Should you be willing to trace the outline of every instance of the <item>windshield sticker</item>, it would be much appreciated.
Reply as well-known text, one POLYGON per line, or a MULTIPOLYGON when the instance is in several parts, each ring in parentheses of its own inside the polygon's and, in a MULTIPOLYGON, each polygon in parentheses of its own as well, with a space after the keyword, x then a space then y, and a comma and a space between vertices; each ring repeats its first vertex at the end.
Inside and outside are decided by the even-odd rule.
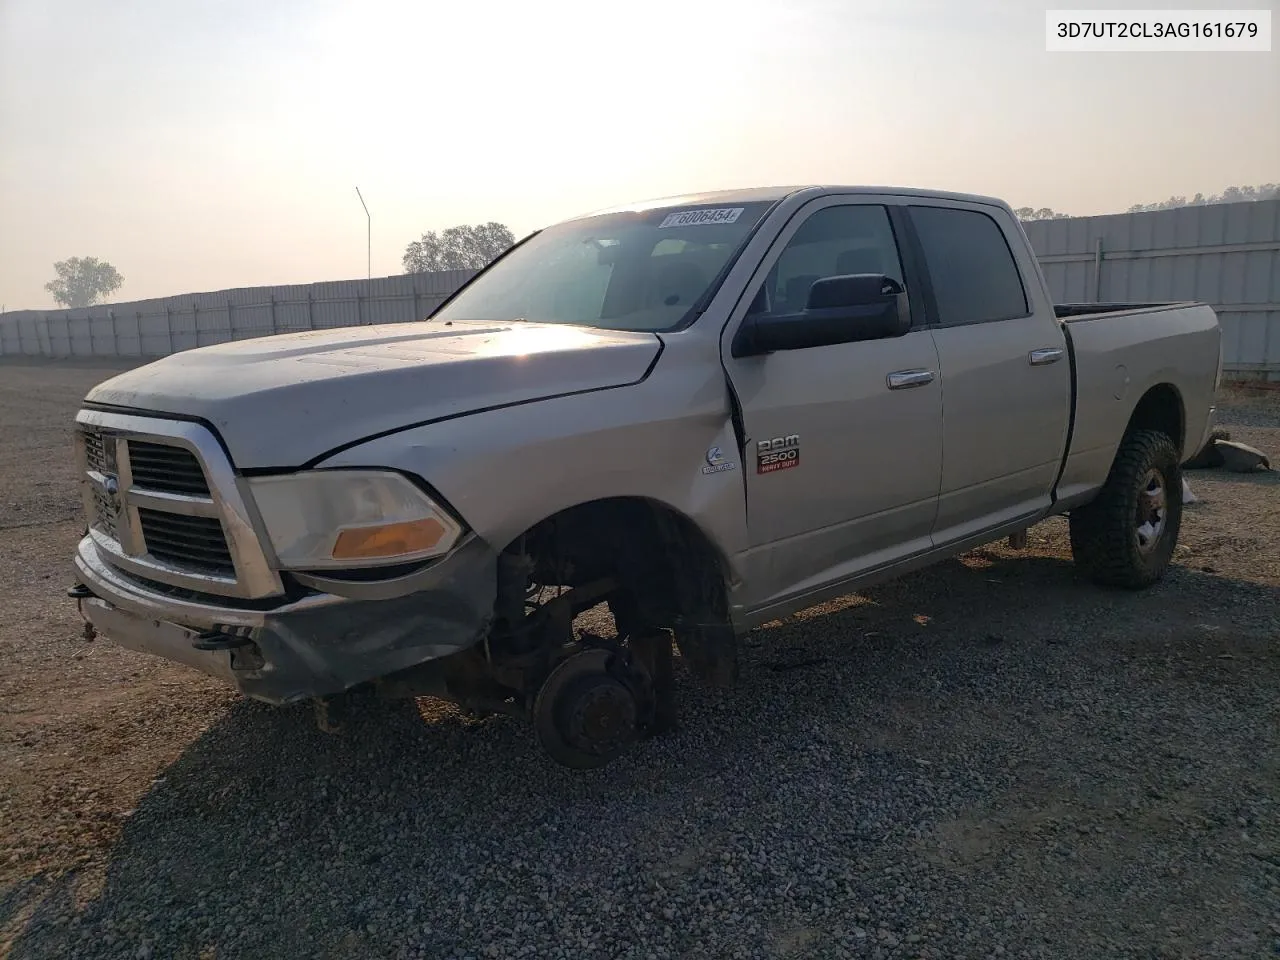
POLYGON ((669 214, 657 227, 664 228, 700 225, 731 224, 738 220, 745 208, 726 208, 691 210, 669 214))

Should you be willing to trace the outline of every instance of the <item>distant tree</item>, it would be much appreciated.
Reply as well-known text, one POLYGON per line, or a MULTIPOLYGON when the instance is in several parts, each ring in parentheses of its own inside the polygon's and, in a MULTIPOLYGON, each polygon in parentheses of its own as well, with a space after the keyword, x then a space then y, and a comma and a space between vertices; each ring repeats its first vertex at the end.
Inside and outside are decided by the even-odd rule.
POLYGON ((74 257, 54 263, 56 278, 45 285, 58 305, 70 308, 80 308, 92 305, 119 289, 123 282, 123 277, 112 265, 95 257, 74 257))
POLYGON ((439 234, 433 231, 424 233, 420 240, 409 242, 402 260, 405 273, 429 272, 459 269, 481 269, 514 244, 515 239, 510 229, 503 224, 493 221, 484 224, 456 226, 446 229, 439 234))
POLYGON ((1057 212, 1047 207, 1042 208, 1020 207, 1014 211, 1019 220, 1026 221, 1061 219, 1067 218, 1071 215, 1057 212))
POLYGON ((1258 201, 1270 199, 1280 196, 1280 183, 1268 183, 1255 186, 1229 187, 1220 194, 1207 196, 1199 193, 1189 200, 1184 196, 1173 196, 1164 201, 1148 204, 1135 204, 1127 210, 1131 213, 1175 209, 1180 207, 1248 201, 1258 201))

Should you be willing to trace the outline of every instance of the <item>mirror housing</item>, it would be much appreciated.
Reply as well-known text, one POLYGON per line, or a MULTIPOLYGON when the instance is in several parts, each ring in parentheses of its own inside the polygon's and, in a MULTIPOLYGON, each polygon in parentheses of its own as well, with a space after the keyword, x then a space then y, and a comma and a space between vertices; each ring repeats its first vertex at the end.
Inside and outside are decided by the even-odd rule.
POLYGON ((853 274, 828 277, 817 281, 810 288, 806 309, 798 313, 778 314, 761 314, 745 318, 732 344, 732 356, 741 357, 765 354, 780 350, 801 349, 903 336, 909 331, 911 322, 908 296, 898 282, 881 274, 853 274))

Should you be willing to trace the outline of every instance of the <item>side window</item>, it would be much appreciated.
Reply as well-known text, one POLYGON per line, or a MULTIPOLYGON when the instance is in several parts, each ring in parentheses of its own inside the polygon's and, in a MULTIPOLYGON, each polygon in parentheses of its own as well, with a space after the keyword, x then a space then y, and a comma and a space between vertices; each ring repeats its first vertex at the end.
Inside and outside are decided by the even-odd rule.
POLYGON ((1027 299, 1013 255, 1001 229, 993 218, 982 212, 952 208, 912 206, 909 213, 919 237, 937 303, 940 324, 948 325, 1002 320, 1025 316, 1029 313, 1027 299))
POLYGON ((809 290, 815 281, 832 276, 863 273, 881 273, 903 284, 903 274, 893 231, 886 207, 866 204, 827 207, 812 214, 800 227, 785 247, 752 304, 750 312, 790 313, 802 311, 807 303, 809 290))

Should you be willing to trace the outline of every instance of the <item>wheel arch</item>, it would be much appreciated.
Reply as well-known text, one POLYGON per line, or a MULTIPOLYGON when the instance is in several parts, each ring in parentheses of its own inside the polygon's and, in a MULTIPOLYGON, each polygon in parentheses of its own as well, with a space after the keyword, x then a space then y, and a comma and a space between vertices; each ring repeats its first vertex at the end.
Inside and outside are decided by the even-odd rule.
MULTIPOLYGON (((562 509, 530 526, 501 549, 502 556, 531 563, 541 577, 565 578, 571 586, 609 575, 617 576, 649 626, 672 629, 682 653, 696 674, 717 685, 728 685, 736 675, 736 639, 729 615, 729 588, 735 576, 727 555, 695 519, 664 501, 640 496, 620 496, 587 500, 562 509)), ((499 606, 516 598, 499 596, 499 606)))
POLYGON ((1186 433, 1186 413, 1182 394, 1172 382, 1164 381, 1149 387, 1137 402, 1126 426, 1124 436, 1128 436, 1137 431, 1147 429, 1159 431, 1168 436, 1180 453, 1185 453, 1186 433))

